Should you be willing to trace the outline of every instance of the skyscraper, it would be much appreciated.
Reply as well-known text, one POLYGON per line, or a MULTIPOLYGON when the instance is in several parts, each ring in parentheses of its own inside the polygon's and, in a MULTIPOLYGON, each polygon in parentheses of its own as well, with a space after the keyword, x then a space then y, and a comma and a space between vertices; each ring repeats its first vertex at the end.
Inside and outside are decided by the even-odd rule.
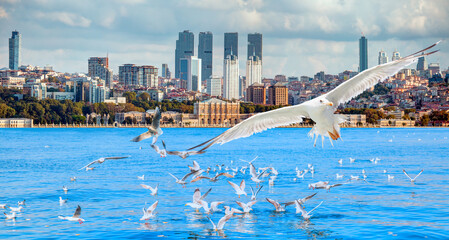
POLYGON ((180 60, 181 70, 180 74, 182 80, 186 81, 187 85, 187 90, 192 91, 201 91, 201 85, 202 87, 201 78, 201 67, 202 63, 200 58, 199 60, 196 56, 189 56, 191 57, 183 58, 180 60))
POLYGON ((112 88, 113 80, 113 73, 111 69, 109 69, 108 64, 108 57, 92 57, 88 59, 88 76, 92 78, 98 77, 103 80, 105 81, 106 87, 111 88, 112 88))
POLYGON ((21 36, 19 32, 17 31, 13 31, 12 34, 11 38, 9 38, 9 68, 12 70, 18 70, 20 62, 21 42, 21 36))
POLYGON ((180 72, 180 59, 182 58, 186 58, 194 55, 194 34, 187 30, 182 31, 184 32, 179 32, 179 36, 177 42, 176 40, 175 61, 175 78, 179 78, 180 72))
POLYGON ((125 64, 119 67, 119 81, 123 86, 128 87, 141 87, 154 88, 158 87, 158 68, 151 66, 137 66, 134 64, 125 64))
POLYGON ((199 35, 198 54, 198 58, 201 59, 202 64, 201 73, 202 78, 201 81, 203 82, 211 76, 213 72, 212 70, 213 64, 213 34, 210 32, 200 32, 199 35))
POLYGON ((426 56, 423 56, 419 58, 418 61, 417 65, 416 70, 420 71, 424 71, 428 69, 428 66, 427 61, 425 57, 426 56))
POLYGON ((247 61, 246 66, 246 84, 245 88, 254 84, 255 83, 261 83, 262 79, 262 62, 259 58, 258 56, 250 56, 247 61))
POLYGON ((170 79, 171 77, 171 73, 169 69, 168 64, 162 64, 162 72, 161 74, 163 78, 167 78, 170 79))
POLYGON ((400 57, 400 54, 396 49, 393 53, 392 57, 392 61, 398 60, 402 57, 400 57))
POLYGON ((361 72, 367 69, 368 67, 368 40, 364 37, 366 36, 362 36, 359 40, 359 72, 361 72))
POLYGON ((253 33, 255 34, 248 34, 248 38, 247 55, 247 59, 254 55, 257 56, 262 62, 262 34, 258 33, 253 33))
POLYGON ((223 82, 223 98, 229 99, 230 100, 235 99, 239 99, 240 98, 239 93, 239 63, 238 58, 234 55, 229 55, 224 59, 223 72, 224 77, 223 82))
POLYGON ((224 36, 224 59, 226 59, 228 55, 233 55, 238 58, 238 33, 236 32, 232 32, 234 33, 225 33, 224 36))
POLYGON ((379 53, 378 60, 378 64, 380 65, 388 62, 388 57, 386 53, 386 51, 385 53, 382 49, 379 53))

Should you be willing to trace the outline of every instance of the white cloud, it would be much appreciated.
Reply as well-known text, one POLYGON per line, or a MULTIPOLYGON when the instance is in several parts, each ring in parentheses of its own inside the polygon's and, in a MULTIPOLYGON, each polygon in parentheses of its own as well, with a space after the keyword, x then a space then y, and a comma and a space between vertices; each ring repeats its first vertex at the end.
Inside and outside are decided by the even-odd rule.
POLYGON ((111 14, 107 14, 109 15, 105 17, 100 20, 100 25, 107 28, 111 28, 113 24, 115 19, 115 14, 113 13, 109 13, 111 14))
POLYGON ((91 20, 79 15, 73 13, 65 12, 50 12, 46 13, 42 12, 37 12, 36 17, 39 18, 43 19, 47 19, 60 22, 70 26, 79 27, 89 27, 91 23, 91 20))

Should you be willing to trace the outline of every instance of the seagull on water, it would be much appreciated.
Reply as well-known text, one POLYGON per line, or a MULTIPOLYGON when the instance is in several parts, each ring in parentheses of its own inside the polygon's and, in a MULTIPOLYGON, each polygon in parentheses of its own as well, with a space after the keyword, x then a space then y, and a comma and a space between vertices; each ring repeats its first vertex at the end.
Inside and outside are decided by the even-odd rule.
POLYGON ((66 203, 67 203, 68 199, 62 199, 61 195, 59 198, 59 202, 61 206, 62 205, 66 203))
POLYGON ((201 195, 201 192, 199 188, 196 188, 193 195, 192 201, 184 205, 189 206, 193 208, 197 211, 199 211, 200 208, 204 206, 206 206, 205 211, 207 212, 209 208, 207 206, 207 202, 204 201, 204 200, 211 191, 212 189, 211 187, 205 194, 201 195))
POLYGON ((4 213, 4 214, 6 218, 6 220, 12 220, 10 219, 15 220, 17 214, 15 213, 17 212, 13 212, 10 214, 4 213))
POLYGON ((237 201, 236 202, 243 210, 244 213, 248 213, 252 210, 254 209, 250 208, 256 203, 258 202, 255 200, 253 201, 251 201, 245 204, 245 203, 237 201))
POLYGON ((223 144, 239 138, 248 137, 252 135, 269 129, 302 122, 304 118, 309 118, 316 123, 309 133, 309 136, 315 138, 314 147, 317 139, 320 135, 324 146, 324 138, 329 136, 330 142, 340 139, 340 128, 339 124, 347 120, 342 116, 334 113, 341 103, 345 103, 370 88, 392 76, 408 65, 417 62, 419 58, 436 52, 423 53, 438 44, 438 42, 426 48, 403 58, 367 69, 341 84, 334 89, 327 93, 298 105, 289 106, 257 114, 243 121, 219 135, 203 143, 188 149, 189 150, 202 147, 200 151, 202 151, 217 143, 223 144))
POLYGON ((24 208, 21 206, 17 207, 9 207, 10 211, 13 212, 22 212, 20 211, 24 208))
POLYGON ((268 198, 265 199, 275 207, 275 211, 278 212, 284 212, 285 210, 285 205, 283 206, 278 202, 272 199, 268 198))
POLYGON ((228 215, 239 214, 243 214, 244 212, 240 210, 233 208, 232 208, 228 206, 224 206, 225 210, 225 214, 228 215))
POLYGON ((157 141, 158 137, 164 133, 160 127, 161 113, 159 107, 156 107, 153 117, 152 122, 150 127, 148 127, 148 131, 139 135, 131 140, 131 141, 135 142, 139 142, 143 140, 148 138, 153 137, 152 144, 153 146, 157 141))
POLYGON ((83 167, 78 170, 80 170, 84 169, 85 167, 87 172, 87 168, 93 164, 97 163, 100 164, 104 163, 107 160, 112 160, 128 158, 130 156, 126 156, 122 157, 108 157, 100 158, 96 160, 95 160, 83 167))
POLYGON ((413 179, 412 179, 404 169, 403 170, 404 174, 409 178, 412 183, 414 183, 419 176, 420 176, 423 171, 422 169, 413 179))
POLYGON ((336 176, 336 179, 341 179, 345 176, 343 174, 339 174, 337 172, 336 176))
POLYGON ((260 179, 264 174, 267 170, 268 168, 263 170, 260 174, 257 174, 256 170, 253 164, 251 163, 249 163, 250 167, 250 171, 251 179, 252 181, 258 184, 261 184, 259 183, 263 181, 260 179))
POLYGON ((302 217, 307 221, 312 217, 311 213, 320 206, 323 202, 322 202, 314 208, 308 212, 306 212, 304 208, 300 202, 296 200, 295 202, 296 210, 296 214, 301 213, 302 217))
POLYGON ((78 205, 73 216, 72 217, 58 216, 59 219, 71 221, 78 221, 81 225, 85 220, 81 218, 80 219, 81 211, 81 207, 78 205))
POLYGON ((140 221, 148 220, 156 215, 153 214, 153 213, 156 208, 158 204, 158 201, 157 201, 154 203, 149 207, 147 209, 143 208, 143 214, 144 214, 140 219, 140 221))
POLYGON ((243 179, 240 184, 241 185, 238 185, 232 182, 228 181, 229 184, 234 188, 235 192, 239 197, 240 199, 240 195, 244 195, 247 196, 247 193, 244 191, 245 187, 245 180, 243 179))
POLYGON ((228 215, 226 215, 221 218, 217 224, 216 226, 214 222, 213 222, 209 216, 208 217, 208 218, 212 224, 213 226, 213 230, 216 231, 222 231, 225 224, 232 216, 231 214, 228 215))
POLYGON ((27 204, 25 202, 27 201, 25 200, 21 201, 18 201, 18 206, 24 206, 27 204))
POLYGON ((143 184, 140 184, 142 187, 151 191, 151 194, 150 195, 154 196, 158 194, 158 188, 159 184, 156 184, 158 185, 154 188, 151 187, 151 186, 143 184))
POLYGON ((62 187, 64 188, 62 188, 65 194, 67 194, 68 190, 69 189, 65 186, 62 187))
POLYGON ((145 180, 145 175, 141 175, 143 176, 137 176, 138 180, 145 180))
POLYGON ((309 184, 308 186, 309 190, 311 187, 311 189, 320 188, 324 188, 327 184, 328 186, 329 182, 320 181, 318 182, 309 184))

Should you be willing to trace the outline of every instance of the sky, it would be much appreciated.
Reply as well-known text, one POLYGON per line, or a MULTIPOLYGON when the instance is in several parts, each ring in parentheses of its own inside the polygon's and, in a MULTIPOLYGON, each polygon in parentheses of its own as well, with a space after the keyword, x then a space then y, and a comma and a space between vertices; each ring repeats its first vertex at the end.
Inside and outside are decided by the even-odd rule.
POLYGON ((368 40, 368 59, 369 67, 377 65, 378 52, 383 49, 391 60, 392 52, 396 49, 404 56, 426 47, 439 40, 444 40, 437 48, 441 51, 427 58, 429 63, 438 62, 444 71, 449 67, 449 0, 401 0, 389 1, 367 0, 362 1, 354 0, 278 0, 274 1, 262 0, 102 0, 98 1, 82 0, 0 0, 0 68, 8 67, 8 39, 14 29, 22 34, 21 64, 39 66, 51 65, 58 72, 87 72, 87 61, 89 57, 100 57, 108 55, 110 66, 117 75, 119 65, 130 63, 141 65, 152 65, 161 68, 162 63, 167 63, 174 74, 175 46, 179 31, 190 30, 195 34, 195 56, 198 48, 198 32, 210 31, 214 34, 213 73, 221 76, 223 69, 223 43, 225 32, 239 32, 240 75, 246 75, 247 33, 263 33, 263 77, 272 78, 279 73, 288 76, 312 76, 321 70, 333 75, 346 70, 357 71, 359 63, 358 40, 363 33, 368 40))

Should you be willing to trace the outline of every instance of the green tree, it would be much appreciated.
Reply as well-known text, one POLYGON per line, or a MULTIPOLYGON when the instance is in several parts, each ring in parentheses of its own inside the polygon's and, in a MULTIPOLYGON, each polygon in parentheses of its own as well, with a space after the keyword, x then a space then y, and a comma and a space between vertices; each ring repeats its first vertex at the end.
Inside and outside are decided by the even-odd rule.
POLYGON ((12 108, 3 103, 1 103, 0 106, 0 118, 9 118, 13 117, 16 113, 15 109, 12 108))

